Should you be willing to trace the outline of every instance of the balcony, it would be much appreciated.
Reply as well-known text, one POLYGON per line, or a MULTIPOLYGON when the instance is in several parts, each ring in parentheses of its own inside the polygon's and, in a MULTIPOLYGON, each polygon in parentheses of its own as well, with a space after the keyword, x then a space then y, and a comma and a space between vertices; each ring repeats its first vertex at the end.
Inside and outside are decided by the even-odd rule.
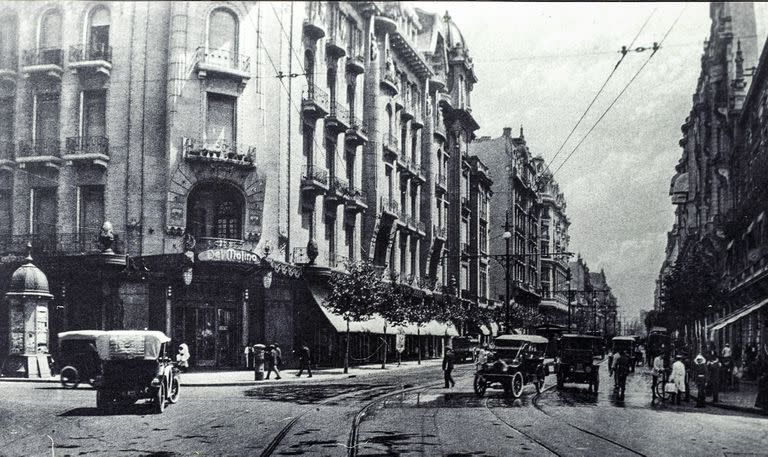
POLYGON ((351 145, 358 146, 364 144, 368 142, 367 130, 360 119, 356 118, 354 115, 350 114, 350 126, 346 133, 345 137, 345 141, 351 145))
POLYGON ((410 120, 414 118, 414 114, 413 107, 408 101, 409 100, 404 100, 401 112, 401 118, 404 122, 410 120))
POLYGON ((304 21, 303 26, 303 32, 305 36, 315 41, 325 36, 326 10, 326 6, 324 2, 316 1, 311 1, 306 3, 308 8, 307 17, 304 21))
POLYGON ((423 116, 420 109, 414 106, 413 111, 413 116, 411 120, 411 124, 412 128, 417 129, 423 128, 424 127, 424 123, 423 116))
POLYGON ((333 102, 330 107, 330 112, 325 122, 325 126, 328 131, 333 134, 345 133, 350 127, 351 123, 349 110, 344 106, 337 102, 333 102))
POLYGON ((344 37, 343 39, 338 31, 335 34, 327 38, 326 43, 326 55, 333 59, 338 59, 346 56, 347 54, 344 37))
POLYGON ((429 174, 429 168, 426 166, 422 166, 417 169, 416 172, 416 178, 422 182, 422 183, 426 183, 427 179, 427 177, 429 174))
POLYGON ((326 192, 329 188, 329 177, 328 170, 318 165, 305 165, 302 170, 301 187, 301 191, 313 194, 320 194, 326 192))
POLYGON ((200 162, 229 164, 248 169, 255 168, 255 147, 244 145, 232 144, 223 140, 208 140, 189 138, 182 138, 182 152, 184 159, 190 162, 200 162))
POLYGON ((195 57, 195 68, 200 79, 205 79, 212 75, 220 77, 232 79, 238 82, 242 90, 250 78, 250 57, 245 55, 238 54, 230 50, 212 49, 208 49, 201 47, 197 49, 195 57))
POLYGON ((92 136, 90 137, 70 137, 66 138, 64 154, 62 158, 70 164, 77 162, 89 162, 106 168, 109 161, 109 143, 108 138, 101 136, 92 136))
POLYGON ((311 82, 302 96, 302 113, 305 118, 311 120, 315 120, 324 117, 330 113, 330 103, 328 94, 316 85, 311 82))
POLYGON ((368 206, 366 202, 366 195, 364 192, 352 185, 350 185, 348 189, 347 198, 345 205, 345 210, 352 213, 361 212, 367 210, 368 206))
POLYGON ((23 54, 23 58, 22 71, 26 77, 39 75, 48 76, 57 79, 61 79, 63 72, 64 50, 57 48, 41 48, 43 49, 25 50, 23 54))
POLYGON ((393 134, 384 133, 382 137, 383 150, 385 159, 394 159, 396 160, 400 153, 399 142, 397 137, 393 134))
POLYGON ((441 227, 437 225, 433 225, 433 238, 438 239, 445 241, 447 238, 447 228, 445 227, 441 227))
POLYGON ((341 203, 347 196, 349 192, 349 184, 347 180, 343 178, 336 176, 332 176, 330 179, 330 184, 327 196, 327 200, 331 201, 335 201, 341 203))
MULTIPOLYGON (((25 252, 27 243, 31 243, 34 257, 40 257, 63 255, 78 255, 97 254, 103 251, 99 242, 99 231, 90 229, 74 233, 28 234, 20 235, 7 235, 0 237, 0 253, 5 254, 13 253, 20 254, 25 252)), ((125 244, 120 235, 115 233, 115 239, 112 245, 113 252, 118 253, 125 253, 125 244)))
POLYGON ((346 60, 346 68, 349 73, 355 76, 359 75, 365 72, 365 61, 364 57, 360 51, 352 51, 346 60))
POLYGON ((383 89, 388 91, 393 96, 399 94, 399 84, 395 72, 393 68, 387 69, 386 67, 382 69, 381 76, 380 85, 383 89))
POLYGON ((219 249, 234 249, 254 252, 258 243, 256 240, 248 240, 224 238, 208 237, 199 237, 195 239, 194 252, 198 253, 210 250, 219 249))
POLYGON ((0 170, 10 171, 14 168, 15 164, 15 146, 14 142, 7 140, 0 140, 0 170))
POLYGON ((400 155, 397 159, 397 166, 402 174, 409 175, 412 161, 410 157, 404 155, 400 155))
POLYGON ((436 191, 448 192, 447 191, 447 175, 445 174, 436 174, 435 177, 435 181, 436 191))
POLYGON ((80 72, 89 72, 100 73, 109 77, 112 67, 112 47, 104 44, 92 44, 88 45, 71 46, 69 53, 69 62, 68 66, 74 75, 80 72))
POLYGON ((31 142, 25 141, 19 142, 16 157, 16 163, 22 168, 27 166, 37 164, 57 168, 61 165, 60 152, 60 141, 57 139, 38 139, 31 142))
POLYGON ((469 197, 463 196, 461 198, 461 205, 462 211, 470 212, 470 201, 469 197))
POLYGON ((419 222, 416 222, 416 230, 420 236, 426 236, 426 226, 425 222, 421 221, 417 221, 419 222))
POLYGON ((381 211, 383 215, 386 215, 396 219, 401 217, 400 207, 398 202, 395 199, 383 196, 381 198, 381 211))
POLYGON ((18 75, 18 57, 15 53, 8 55, 0 54, 0 81, 4 82, 15 89, 16 85, 16 79, 18 75))

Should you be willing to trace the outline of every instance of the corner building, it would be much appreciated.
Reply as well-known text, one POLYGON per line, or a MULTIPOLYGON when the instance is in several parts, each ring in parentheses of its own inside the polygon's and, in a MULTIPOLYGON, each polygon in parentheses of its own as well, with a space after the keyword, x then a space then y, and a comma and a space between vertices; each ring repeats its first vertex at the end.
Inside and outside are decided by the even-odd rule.
MULTIPOLYGON (((52 350, 57 332, 72 329, 156 328, 189 345, 195 366, 240 366, 244 344, 278 342, 289 361, 292 348, 307 341, 318 364, 339 363, 343 344, 339 319, 322 306, 328 277, 344 271, 349 261, 370 260, 420 292, 425 300, 476 288, 445 249, 457 252, 467 231, 460 223, 461 194, 469 185, 468 144, 476 127, 468 97, 476 80, 466 45, 452 20, 395 2, 334 3, 194 2, 32 3, 0 2, 0 292, 5 291, 11 272, 21 264, 24 245, 30 240, 37 263, 49 278, 54 299, 50 307, 52 350), (112 246, 97 243, 104 220, 111 223, 112 246)), ((417 352, 438 357, 455 328, 434 323, 419 331, 407 330, 406 357, 417 352)), ((387 327, 373 323, 354 332, 352 358, 371 357, 387 327)), ((390 328, 387 345, 394 354, 394 336, 390 328)))

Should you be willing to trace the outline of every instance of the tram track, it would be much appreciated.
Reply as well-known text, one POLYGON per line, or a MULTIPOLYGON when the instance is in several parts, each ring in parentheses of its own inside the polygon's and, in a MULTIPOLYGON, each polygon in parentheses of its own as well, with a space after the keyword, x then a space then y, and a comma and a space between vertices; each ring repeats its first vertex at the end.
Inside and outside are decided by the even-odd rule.
MULTIPOLYGON (((531 402, 534 408, 546 416, 561 423, 577 430, 621 448, 635 455, 643 457, 647 457, 646 455, 640 452, 618 442, 612 439, 573 424, 567 421, 561 419, 546 412, 538 403, 540 396, 556 387, 556 385, 552 385, 533 397, 531 402)), ((549 450, 558 455, 555 451, 549 450)))

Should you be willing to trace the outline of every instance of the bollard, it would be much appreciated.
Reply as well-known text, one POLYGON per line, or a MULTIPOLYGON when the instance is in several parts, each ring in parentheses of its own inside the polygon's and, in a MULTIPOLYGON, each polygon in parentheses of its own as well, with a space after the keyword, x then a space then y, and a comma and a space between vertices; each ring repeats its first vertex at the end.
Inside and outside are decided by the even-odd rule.
POLYGON ((265 374, 265 344, 256 344, 253 346, 254 368, 254 380, 259 381, 264 380, 265 374))

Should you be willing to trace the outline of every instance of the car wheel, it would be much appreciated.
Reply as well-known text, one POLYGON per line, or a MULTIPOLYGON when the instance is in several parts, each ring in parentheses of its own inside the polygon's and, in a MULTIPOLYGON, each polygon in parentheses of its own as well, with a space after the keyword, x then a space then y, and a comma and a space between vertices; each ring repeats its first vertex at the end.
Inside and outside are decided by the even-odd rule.
POLYGON ((160 414, 164 412, 165 406, 166 397, 165 392, 165 386, 161 385, 158 389, 153 400, 153 409, 156 414, 160 414))
POLYGON ((72 389, 76 388, 79 384, 79 374, 77 369, 71 366, 65 366, 61 371, 60 376, 60 380, 63 387, 72 389))
POLYGON ((474 378, 474 384, 473 382, 474 391, 478 397, 482 397, 485 395, 487 388, 487 382, 482 375, 476 375, 474 378))
POLYGON ((174 376, 171 382, 171 386, 168 395, 168 399, 169 403, 173 404, 177 403, 179 397, 180 387, 179 379, 174 376))
POLYGON ((524 379, 522 373, 518 371, 514 373, 511 382, 511 393, 514 398, 519 398, 522 393, 524 385, 524 379))

